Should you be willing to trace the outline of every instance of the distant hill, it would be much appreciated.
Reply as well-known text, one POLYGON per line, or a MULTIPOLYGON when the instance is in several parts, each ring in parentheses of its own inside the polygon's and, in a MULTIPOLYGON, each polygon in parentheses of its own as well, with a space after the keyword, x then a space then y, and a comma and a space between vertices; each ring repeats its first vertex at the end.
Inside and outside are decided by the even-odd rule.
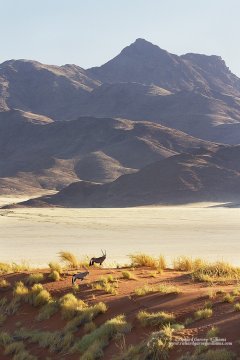
POLYGON ((50 117, 57 120, 68 120, 68 117, 71 116, 71 109, 77 106, 85 97, 88 92, 99 85, 99 81, 90 79, 85 70, 75 65, 69 65, 59 66, 42 64, 36 61, 24 60, 10 60, 0 64, 0 110, 18 109, 23 111, 36 113, 50 117))
MULTIPOLYGON (((139 39, 125 48, 115 57, 102 66, 86 69, 70 64, 59 66, 42 64, 31 60, 8 60, 0 65, 0 194, 41 193, 46 190, 60 191, 59 196, 67 199, 65 191, 77 192, 76 203, 80 206, 103 206, 159 203, 193 199, 223 196, 225 191, 227 198, 234 192, 238 196, 238 145, 240 141, 240 79, 230 71, 220 56, 188 53, 179 57, 143 39, 139 39), (222 160, 217 162, 221 152, 222 160), (85 200, 79 198, 81 192, 85 200)), ((51 200, 60 198, 56 195, 51 200)))
POLYGON ((240 168, 239 164, 240 156, 240 146, 237 147, 221 147, 214 151, 203 152, 200 154, 182 154, 173 156, 153 163, 145 167, 134 174, 124 175, 113 182, 101 185, 87 182, 78 182, 70 185, 55 195, 42 197, 22 203, 22 206, 55 206, 78 207, 118 207, 146 205, 175 204, 202 201, 231 201, 240 199, 240 168), (235 156, 233 162, 227 161, 235 156))
POLYGON ((26 193, 26 186, 58 190, 72 182, 80 179, 102 183, 114 180, 121 175, 134 172, 148 164, 154 161, 174 155, 183 151, 193 151, 199 147, 211 148, 217 145, 194 138, 179 131, 167 128, 163 126, 146 122, 135 122, 127 120, 120 120, 109 118, 95 118, 85 117, 74 121, 62 122, 52 122, 42 117, 36 118, 34 114, 25 113, 21 111, 8 111, 0 114, 0 184, 2 188, 1 192, 18 191, 22 187, 26 193), (12 184, 20 181, 17 187, 12 184), (6 191, 8 181, 10 190, 6 191))

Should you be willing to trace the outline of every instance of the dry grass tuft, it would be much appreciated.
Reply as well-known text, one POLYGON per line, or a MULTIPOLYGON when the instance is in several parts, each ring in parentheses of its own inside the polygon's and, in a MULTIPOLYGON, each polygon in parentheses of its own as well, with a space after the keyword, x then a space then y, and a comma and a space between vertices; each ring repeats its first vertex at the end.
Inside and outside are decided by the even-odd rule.
POLYGON ((133 280, 137 280, 136 276, 131 272, 129 271, 122 271, 122 278, 124 279, 133 280))
POLYGON ((142 326, 160 326, 167 323, 171 323, 175 321, 175 317, 174 314, 171 313, 161 312, 150 313, 146 311, 140 311, 137 316, 137 318, 140 322, 142 326))
POLYGON ((44 275, 41 273, 32 273, 34 274, 30 274, 26 280, 26 283, 30 285, 36 284, 40 283, 44 281, 44 275))
POLYGON ((138 296, 142 296, 146 295, 150 293, 172 294, 178 294, 182 291, 177 287, 178 286, 165 284, 162 284, 158 285, 144 285, 143 287, 137 288, 135 290, 135 294, 138 296))
POLYGON ((70 268, 74 269, 79 267, 79 262, 75 255, 70 252, 65 251, 61 251, 60 253, 59 251, 59 256, 62 262, 63 262, 70 268))

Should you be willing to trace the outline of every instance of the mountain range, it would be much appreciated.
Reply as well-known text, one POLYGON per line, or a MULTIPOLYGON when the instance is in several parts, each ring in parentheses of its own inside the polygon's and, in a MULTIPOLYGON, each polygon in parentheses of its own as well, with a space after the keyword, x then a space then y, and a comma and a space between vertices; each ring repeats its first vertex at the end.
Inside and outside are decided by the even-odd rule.
POLYGON ((240 152, 238 145, 240 141, 240 79, 230 71, 221 57, 190 53, 180 56, 174 55, 143 39, 139 39, 122 50, 120 54, 102 66, 86 69, 70 64, 62 66, 46 65, 30 60, 8 60, 0 65, 0 194, 33 194, 38 191, 53 190, 58 194, 31 201, 26 204, 36 204, 72 206, 129 206, 145 204, 166 203, 213 199, 231 199, 238 194, 240 152))

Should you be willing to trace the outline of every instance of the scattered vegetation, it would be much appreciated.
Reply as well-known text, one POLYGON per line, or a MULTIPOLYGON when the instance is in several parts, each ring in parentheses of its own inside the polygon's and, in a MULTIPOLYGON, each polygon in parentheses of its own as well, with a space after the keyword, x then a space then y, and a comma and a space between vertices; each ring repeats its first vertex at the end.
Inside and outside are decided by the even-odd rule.
POLYGON ((160 256, 159 259, 157 259, 149 255, 141 253, 137 254, 133 254, 129 255, 129 256, 131 260, 131 266, 136 267, 141 267, 143 266, 161 270, 164 270, 166 267, 166 261, 164 257, 165 256, 160 256))
POLYGON ((150 313, 146 311, 140 311, 137 316, 137 318, 140 322, 142 326, 159 326, 164 324, 171 323, 175 321, 175 317, 174 314, 171 313, 161 312, 150 313))
POLYGON ((117 292, 118 284, 118 280, 113 277, 112 275, 108 275, 107 277, 100 277, 99 280, 95 281, 92 285, 92 289, 95 290, 99 290, 113 295, 117 295, 118 291, 117 292))
POLYGON ((192 354, 188 354, 181 356, 179 360, 232 360, 236 359, 236 357, 234 353, 229 351, 226 349, 215 349, 217 350, 208 349, 205 347, 204 351, 199 354, 199 353, 196 349, 195 352, 192 354))
POLYGON ((81 352, 81 359, 95 359, 103 354, 103 348, 106 347, 110 340, 120 334, 128 333, 131 329, 131 326, 127 322, 124 315, 120 315, 116 317, 107 321, 99 327, 97 328, 89 334, 84 335, 80 340, 76 342, 72 349, 72 352, 81 352))
POLYGON ((122 278, 125 279, 131 280, 135 280, 137 279, 136 277, 132 272, 128 271, 122 271, 122 278))
POLYGON ((87 307, 86 303, 85 302, 81 300, 76 298, 72 293, 68 293, 59 299, 59 304, 61 311, 62 317, 63 319, 67 319, 69 320, 76 316, 83 308, 87 307))
POLYGON ((52 272, 56 271, 60 274, 64 273, 63 272, 63 270, 61 264, 60 264, 56 262, 50 262, 49 265, 49 267, 51 271, 52 272))
POLYGON ((194 314, 194 318, 197 320, 204 319, 206 319, 212 316, 213 312, 212 309, 208 308, 204 308, 204 309, 197 310, 194 314))
POLYGON ((41 308, 36 318, 39 321, 46 320, 50 318, 59 310, 59 306, 58 302, 54 300, 51 300, 43 306, 41 308))
POLYGON ((223 298, 223 302, 229 303, 233 303, 235 299, 235 296, 230 294, 231 293, 227 293, 223 298))
POLYGON ((20 341, 16 341, 6 332, 0 332, 0 346, 4 348, 4 353, 7 355, 11 355, 13 360, 37 360, 37 358, 29 353, 25 348, 24 342, 20 341))
POLYGON ((219 328, 215 326, 214 326, 207 332, 206 337, 209 339, 216 337, 219 335, 219 328))
POLYGON ((217 262, 213 263, 206 263, 202 266, 197 269, 196 268, 192 274, 192 279, 195 281, 200 281, 213 283, 215 282, 220 283, 218 282, 225 283, 230 281, 239 280, 240 278, 240 268, 235 267, 225 262, 217 262))
POLYGON ((40 283, 44 281, 44 275, 41 273, 32 273, 34 274, 30 274, 26 280, 26 283, 30 285, 36 284, 40 283))
POLYGON ((147 285, 142 286, 144 287, 136 288, 135 290, 135 294, 138 296, 142 296, 146 295, 150 293, 154 293, 169 294, 177 294, 181 292, 179 288, 178 287, 174 285, 161 284, 159 285, 151 285, 153 286, 147 285))
POLYGON ((11 285, 7 280, 3 279, 1 280, 0 281, 0 289, 6 289, 10 287, 11 285))
POLYGON ((75 255, 70 252, 65 251, 61 251, 60 253, 59 251, 59 256, 62 262, 63 262, 70 268, 75 269, 79 267, 79 262, 75 255))
POLYGON ((28 263, 23 261, 23 262, 19 264, 13 263, 10 264, 6 263, 0 263, 0 275, 3 274, 19 272, 28 271, 30 270, 29 264, 28 263))
POLYGON ((240 311, 240 303, 239 302, 234 305, 234 310, 238 312, 240 311))
POLYGON ((204 267, 205 265, 205 261, 200 258, 193 259, 189 257, 185 256, 181 256, 173 260, 173 266, 174 270, 181 271, 191 272, 204 267))
POLYGON ((49 275, 49 278, 53 280, 54 281, 59 281, 60 279, 60 274, 57 270, 53 270, 49 275))

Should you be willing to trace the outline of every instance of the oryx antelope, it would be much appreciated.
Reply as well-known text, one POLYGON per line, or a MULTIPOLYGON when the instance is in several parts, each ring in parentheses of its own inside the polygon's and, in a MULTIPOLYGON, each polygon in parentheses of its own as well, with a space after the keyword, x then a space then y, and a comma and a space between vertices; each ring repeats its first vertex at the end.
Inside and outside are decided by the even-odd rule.
POLYGON ((103 261, 104 262, 106 258, 106 249, 104 254, 103 250, 101 250, 103 255, 100 257, 94 257, 90 259, 89 267, 90 266, 94 265, 94 263, 96 263, 102 265, 103 261))
POLYGON ((87 271, 78 273, 72 275, 72 284, 73 286, 78 278, 80 280, 83 281, 87 275, 89 275, 89 270, 88 272, 87 268, 84 267, 84 269, 87 271))

